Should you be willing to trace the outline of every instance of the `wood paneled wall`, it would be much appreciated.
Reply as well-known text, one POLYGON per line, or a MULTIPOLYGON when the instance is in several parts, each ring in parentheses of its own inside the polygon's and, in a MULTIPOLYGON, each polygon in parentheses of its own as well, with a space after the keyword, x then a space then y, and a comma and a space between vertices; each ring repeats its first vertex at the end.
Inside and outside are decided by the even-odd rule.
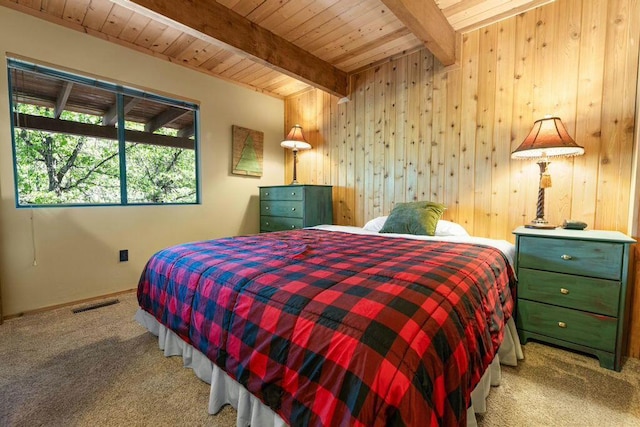
MULTIPOLYGON (((555 160, 550 164, 553 186, 546 190, 546 218, 557 225, 569 217, 587 222, 592 229, 628 230, 633 183, 634 130, 640 27, 640 2, 633 0, 557 0, 551 4, 463 35, 459 67, 443 68, 426 49, 352 74, 350 102, 338 104, 338 99, 316 89, 286 99, 284 132, 299 122, 313 150, 298 153, 298 181, 334 185, 334 220, 337 224, 362 226, 369 219, 389 213, 395 202, 429 199, 447 204, 445 218, 461 223, 471 234, 513 241, 512 230, 535 217, 539 170, 534 161, 512 160, 509 154, 524 140, 534 121, 548 114, 560 116, 577 143, 585 147, 585 156, 555 160)), ((292 179, 291 153, 287 153, 286 183, 292 179)), ((640 302, 635 303, 633 313, 640 313, 640 302)), ((640 343, 631 351, 640 356, 640 343)))
MULTIPOLYGON (((463 36, 460 68, 444 69, 426 49, 374 67, 351 76, 351 101, 338 105, 338 99, 320 91, 306 92, 286 99, 286 129, 299 122, 314 149, 299 153, 298 178, 301 182, 335 185, 335 222, 346 225, 363 225, 366 220, 389 212, 394 202, 427 199, 444 202, 448 207, 445 217, 463 224, 472 234, 511 240, 511 230, 535 217, 539 169, 533 161, 510 160, 510 153, 523 141, 534 121, 548 114, 560 116, 575 140, 585 147, 585 156, 555 160, 550 164, 553 186, 546 191, 546 218, 557 224, 568 218, 586 221, 591 228, 627 231, 632 165, 635 101, 638 67, 639 3, 632 0, 561 0, 463 36)), ((291 158, 289 154, 286 181, 291 180, 291 158)))

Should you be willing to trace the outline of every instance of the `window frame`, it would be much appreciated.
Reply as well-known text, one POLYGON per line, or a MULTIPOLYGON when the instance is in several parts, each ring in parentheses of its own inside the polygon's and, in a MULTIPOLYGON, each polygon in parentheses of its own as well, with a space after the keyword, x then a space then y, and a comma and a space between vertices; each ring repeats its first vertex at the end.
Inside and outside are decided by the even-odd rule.
POLYGON ((101 78, 87 77, 75 72, 66 71, 24 60, 7 56, 8 94, 12 148, 12 156, 14 180, 15 207, 20 209, 45 208, 92 207, 127 206, 154 206, 201 205, 200 156, 200 107, 197 103, 155 93, 148 90, 143 90, 122 84, 118 84, 101 78), (14 115, 14 96, 12 80, 12 70, 19 70, 35 73, 69 82, 97 88, 114 94, 116 98, 117 120, 117 140, 119 164, 120 203, 68 203, 46 204, 20 204, 18 180, 18 167, 16 143, 16 129, 14 115), (195 201, 183 202, 129 202, 127 192, 126 130, 125 123, 124 96, 140 98, 169 106, 181 108, 192 111, 193 118, 194 162, 195 182, 195 201))

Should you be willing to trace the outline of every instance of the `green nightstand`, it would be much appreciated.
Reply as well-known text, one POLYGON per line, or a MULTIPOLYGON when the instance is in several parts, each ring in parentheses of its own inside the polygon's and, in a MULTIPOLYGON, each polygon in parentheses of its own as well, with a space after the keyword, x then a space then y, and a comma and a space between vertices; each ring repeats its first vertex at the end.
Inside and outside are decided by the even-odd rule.
POLYGON ((635 240, 617 231, 583 230, 540 230, 520 227, 513 231, 516 236, 516 266, 518 278, 516 324, 522 345, 531 338, 598 356, 601 367, 620 371, 624 336, 625 314, 630 246, 635 240))

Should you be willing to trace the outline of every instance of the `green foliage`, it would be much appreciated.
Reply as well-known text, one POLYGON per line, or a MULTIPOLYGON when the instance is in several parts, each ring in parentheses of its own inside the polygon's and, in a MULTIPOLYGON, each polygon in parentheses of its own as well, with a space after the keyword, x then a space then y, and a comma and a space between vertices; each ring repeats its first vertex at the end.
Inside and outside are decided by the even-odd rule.
MULTIPOLYGON (((20 123, 15 123, 15 144, 19 205, 93 204, 105 204, 120 203, 121 188, 118 141, 20 128, 20 123)), ((125 155, 126 159, 127 193, 128 203, 192 203, 196 201, 195 151, 145 144, 127 144, 125 155)), ((19 113, 48 117, 53 117, 53 110, 46 107, 17 103, 13 105, 19 113)), ((93 115, 64 111, 60 119, 97 125, 101 124, 101 117, 93 115)), ((172 130, 164 130, 158 133, 176 135, 172 130)))
POLYGON ((175 148, 153 146, 146 144, 127 144, 127 196, 130 203, 168 203, 173 202, 192 203, 196 201, 195 173, 195 151, 175 148))

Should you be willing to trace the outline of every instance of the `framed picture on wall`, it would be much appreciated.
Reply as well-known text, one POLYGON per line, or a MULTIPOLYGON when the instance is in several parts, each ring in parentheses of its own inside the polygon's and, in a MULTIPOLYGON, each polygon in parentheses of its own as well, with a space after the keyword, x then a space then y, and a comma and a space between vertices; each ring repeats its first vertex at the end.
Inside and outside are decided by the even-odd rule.
POLYGON ((232 173, 240 175, 261 177, 263 172, 263 140, 264 136, 263 132, 258 131, 234 125, 232 127, 232 173))

